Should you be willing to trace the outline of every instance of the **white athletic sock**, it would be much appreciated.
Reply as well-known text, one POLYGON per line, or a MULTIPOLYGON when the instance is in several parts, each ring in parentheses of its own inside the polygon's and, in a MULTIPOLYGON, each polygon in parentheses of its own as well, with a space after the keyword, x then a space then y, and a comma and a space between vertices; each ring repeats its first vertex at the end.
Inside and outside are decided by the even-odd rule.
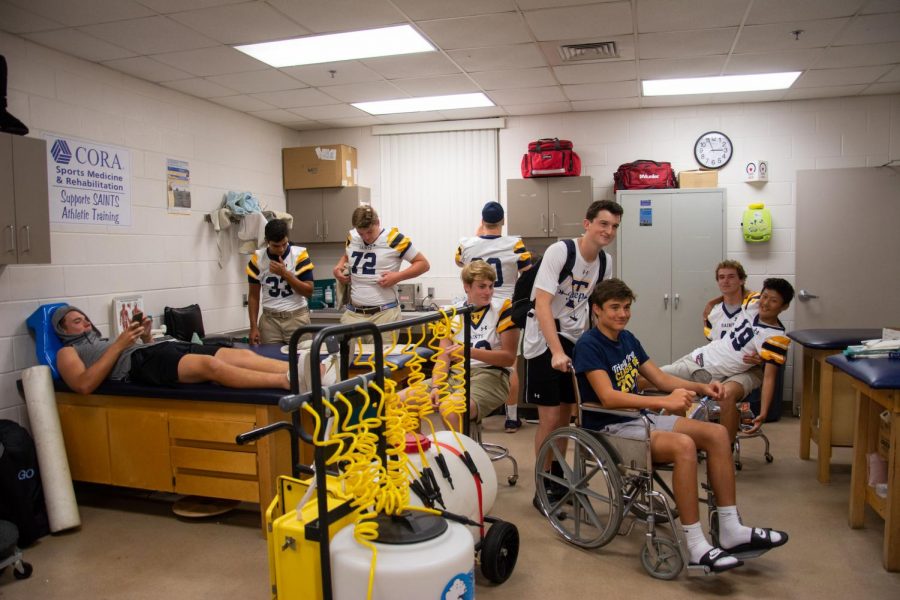
POLYGON ((513 421, 517 420, 517 405, 506 405, 506 411, 507 419, 513 421))
MULTIPOLYGON (((721 507, 717 507, 719 523, 719 542, 723 548, 733 548, 738 545, 751 542, 752 529, 741 524, 736 506, 721 507)), ((782 538, 780 533, 776 531, 771 531, 771 540, 774 545, 780 542, 782 538)))
MULTIPOLYGON (((715 549, 707 540, 704 535, 699 521, 692 524, 682 526, 688 550, 689 558, 689 562, 693 564, 699 564, 699 562, 706 553, 715 549)), ((729 556, 726 558, 724 557, 715 562, 721 567, 738 563, 734 557, 729 556)))

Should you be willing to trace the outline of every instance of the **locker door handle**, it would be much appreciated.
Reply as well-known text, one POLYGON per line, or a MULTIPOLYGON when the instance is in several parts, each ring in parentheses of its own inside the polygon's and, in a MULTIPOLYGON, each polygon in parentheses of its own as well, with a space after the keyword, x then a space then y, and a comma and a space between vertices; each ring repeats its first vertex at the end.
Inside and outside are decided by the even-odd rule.
POLYGON ((663 301, 664 299, 664 310, 667 310, 668 308, 669 299, 669 295, 667 292, 664 296, 663 301))
POLYGON ((557 216, 555 212, 551 214, 550 228, 550 232, 551 234, 554 230, 555 232, 556 226, 557 216))
POLYGON ((673 308, 676 310, 678 309, 680 297, 678 293, 674 294, 673 304, 673 308))
POLYGON ((16 253, 16 233, 14 225, 9 225, 5 228, 10 232, 10 242, 7 251, 11 253, 16 253))
POLYGON ((328 232, 329 232, 328 222, 326 219, 324 222, 324 230, 323 239, 327 239, 329 234, 328 232))
POLYGON ((320 237, 319 228, 319 223, 318 218, 315 223, 315 237, 318 238, 320 237))
POLYGON ((25 234, 25 247, 24 252, 30 252, 30 225, 26 225, 23 227, 25 234))
POLYGON ((547 228, 546 225, 546 215, 543 213, 541 213, 541 230, 545 233, 549 233, 547 228))

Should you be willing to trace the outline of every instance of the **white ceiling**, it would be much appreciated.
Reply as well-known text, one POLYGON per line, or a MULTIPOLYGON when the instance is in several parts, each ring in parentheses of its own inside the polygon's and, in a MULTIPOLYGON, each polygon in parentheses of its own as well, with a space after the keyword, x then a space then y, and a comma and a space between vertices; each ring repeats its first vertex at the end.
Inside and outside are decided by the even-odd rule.
POLYGON ((0 29, 72 55, 299 130, 435 120, 725 102, 746 102, 874 94, 900 93, 900 0, 166 0, 0 0, 0 29), (275 69, 232 49, 230 45, 393 25, 411 23, 438 48, 438 52, 275 69), (641 97, 639 79, 770 72, 799 69, 804 72, 791 89, 777 92, 653 98, 641 97), (460 93, 484 91, 497 107, 373 117, 351 106, 350 102, 460 93), (614 40, 618 47, 620 58, 564 64, 558 52, 559 44, 614 40))

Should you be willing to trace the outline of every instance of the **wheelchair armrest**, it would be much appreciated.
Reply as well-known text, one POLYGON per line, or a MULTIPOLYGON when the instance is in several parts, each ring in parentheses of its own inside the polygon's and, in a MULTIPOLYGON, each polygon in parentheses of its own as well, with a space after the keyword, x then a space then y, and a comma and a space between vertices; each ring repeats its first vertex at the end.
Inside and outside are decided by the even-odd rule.
POLYGON ((582 403, 582 410, 585 410, 593 412, 600 412, 611 415, 630 418, 638 418, 642 416, 641 410, 635 409, 608 409, 597 403, 582 403))

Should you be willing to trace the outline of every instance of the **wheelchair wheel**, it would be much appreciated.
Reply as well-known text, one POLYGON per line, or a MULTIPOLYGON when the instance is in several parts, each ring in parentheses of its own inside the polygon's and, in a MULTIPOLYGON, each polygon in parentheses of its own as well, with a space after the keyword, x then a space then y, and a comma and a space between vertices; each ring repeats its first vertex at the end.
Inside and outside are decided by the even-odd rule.
POLYGON ((678 544, 667 538, 655 536, 643 546, 641 554, 641 563, 648 574, 657 579, 670 580, 678 576, 684 565, 678 544))
POLYGON ((488 529, 481 547, 480 556, 481 570, 486 579, 496 584, 500 584, 506 581, 512 573, 516 565, 519 549, 519 536, 517 528, 511 523, 503 521, 497 521, 488 529))
POLYGON ((622 481, 616 464, 603 444, 590 433, 578 428, 564 427, 551 433, 540 448, 536 465, 542 465, 549 459, 556 460, 562 467, 564 474, 563 478, 535 468, 535 489, 543 511, 554 528, 570 543, 587 548, 598 548, 610 542, 617 533, 623 518, 622 481), (568 443, 568 451, 564 456, 557 445, 564 441, 568 443))

